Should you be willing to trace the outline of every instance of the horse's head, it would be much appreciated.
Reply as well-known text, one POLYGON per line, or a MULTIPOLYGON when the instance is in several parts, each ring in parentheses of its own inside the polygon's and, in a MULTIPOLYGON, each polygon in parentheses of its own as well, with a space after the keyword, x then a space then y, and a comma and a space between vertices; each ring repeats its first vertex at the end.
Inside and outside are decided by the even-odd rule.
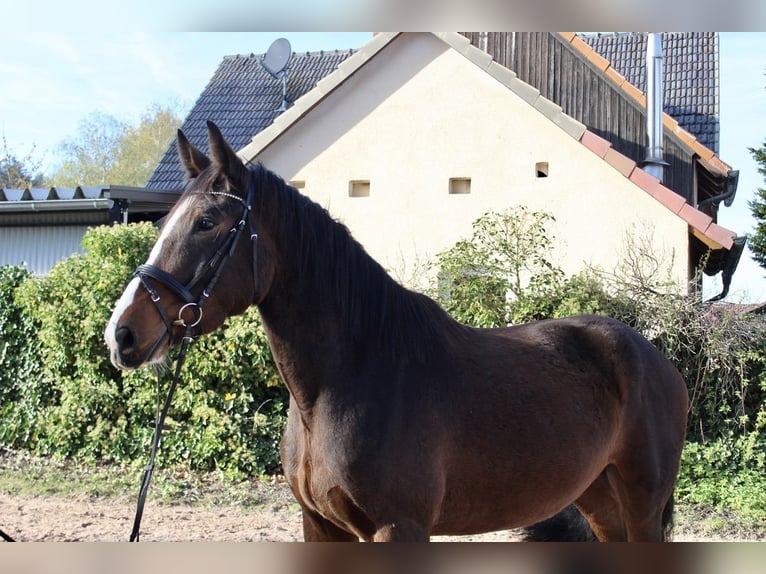
POLYGON ((243 312, 251 304, 258 303, 266 292, 273 276, 270 258, 253 225, 252 209, 256 193, 254 177, 223 138, 217 127, 208 122, 210 158, 192 146, 180 130, 178 136, 179 156, 191 183, 167 217, 146 264, 139 266, 118 302, 108 323, 105 336, 113 364, 124 369, 164 360, 170 346, 186 337, 212 332, 229 316, 243 312))

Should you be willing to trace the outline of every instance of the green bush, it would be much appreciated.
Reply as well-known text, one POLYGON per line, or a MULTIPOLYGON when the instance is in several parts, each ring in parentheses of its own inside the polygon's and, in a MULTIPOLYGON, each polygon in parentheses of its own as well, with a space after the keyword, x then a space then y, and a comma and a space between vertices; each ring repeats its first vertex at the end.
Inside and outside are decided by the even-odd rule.
POLYGON ((16 447, 24 445, 29 441, 37 411, 45 400, 34 384, 39 374, 38 345, 38 326, 32 318, 16 300, 17 289, 32 275, 25 267, 1 266, 0 271, 0 422, 0 444, 16 447))
POLYGON ((38 338, 41 372, 34 383, 44 400, 40 406, 36 428, 29 446, 40 453, 108 460, 136 452, 130 446, 131 438, 126 431, 130 422, 129 399, 121 377, 109 362, 103 338, 103 331, 114 303, 135 266, 142 261, 156 238, 156 231, 149 223, 135 226, 100 227, 89 231, 83 239, 84 254, 70 257, 54 267, 47 276, 28 279, 19 289, 18 300, 39 325, 38 338))
MULTIPOLYGON (((16 323, 34 325, 35 361, 24 379, 23 412, 32 413, 32 420, 23 428, 4 415, 0 425, 0 443, 26 447, 41 454, 92 461, 143 463, 152 432, 147 423, 154 419, 157 391, 154 373, 150 367, 130 372, 119 371, 111 365, 102 335, 114 305, 136 266, 145 259, 158 234, 151 224, 127 225, 90 229, 83 240, 84 253, 61 262, 45 277, 24 277, 17 280, 15 312, 26 318, 24 323, 10 317, 16 323)), ((279 471, 277 444, 286 418, 287 392, 279 382, 255 308, 242 316, 230 319, 220 330, 193 343, 168 417, 173 429, 163 435, 162 462, 203 470, 220 469, 234 475, 250 475, 279 471)), ((14 389, 3 394, 0 409, 14 409, 8 403, 21 392, 14 389)))
POLYGON ((437 255, 433 265, 438 273, 438 284, 431 289, 431 295, 456 319, 462 323, 478 327, 496 327, 549 318, 595 313, 607 314, 618 303, 607 296, 602 282, 596 274, 588 270, 569 278, 549 260, 556 240, 547 227, 555 219, 549 214, 520 206, 501 212, 489 211, 474 222, 470 240, 460 240, 451 248, 437 255))
POLYGON ((170 423, 178 426, 163 441, 163 457, 169 457, 175 462, 186 462, 190 467, 209 470, 219 468, 235 475, 273 474, 280 471, 278 447, 286 419, 288 396, 275 368, 257 309, 252 306, 244 315, 230 318, 219 330, 203 337, 192 345, 169 416, 170 423))

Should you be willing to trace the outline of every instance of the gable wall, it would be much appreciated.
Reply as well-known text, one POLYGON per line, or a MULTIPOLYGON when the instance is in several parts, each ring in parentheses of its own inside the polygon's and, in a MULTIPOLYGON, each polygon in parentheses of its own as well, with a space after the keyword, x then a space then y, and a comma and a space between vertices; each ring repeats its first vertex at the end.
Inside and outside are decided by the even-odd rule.
MULTIPOLYGON (((542 95, 560 105, 565 113, 583 123, 600 136, 612 143, 613 148, 637 162, 644 160, 646 156, 646 119, 644 111, 627 97, 620 89, 597 72, 590 64, 574 53, 571 47, 560 39, 557 34, 546 32, 489 32, 487 39, 487 51, 499 63, 517 73, 520 79, 536 87, 542 95)), ((665 170, 664 184, 692 204, 696 204, 694 193, 694 162, 691 156, 673 136, 666 131, 663 136, 664 159, 670 164, 665 170)), ((475 46, 480 44, 479 33, 465 33, 475 46)))
POLYGON ((686 224, 480 68, 430 34, 402 34, 340 87, 266 148, 257 158, 287 180, 305 181, 303 192, 344 222, 372 255, 401 278, 410 278, 420 265, 470 232, 472 222, 489 209, 501 210, 519 204, 550 212, 556 217, 554 233, 560 242, 554 260, 568 273, 576 273, 587 263, 611 270, 616 265, 626 229, 636 225, 652 227, 657 249, 676 256, 672 273, 683 283, 688 278, 688 230, 686 224), (471 194, 449 195, 449 178, 471 178, 471 194), (370 197, 349 197, 349 180, 370 180, 370 197), (536 162, 548 162, 549 178, 536 178, 536 162))

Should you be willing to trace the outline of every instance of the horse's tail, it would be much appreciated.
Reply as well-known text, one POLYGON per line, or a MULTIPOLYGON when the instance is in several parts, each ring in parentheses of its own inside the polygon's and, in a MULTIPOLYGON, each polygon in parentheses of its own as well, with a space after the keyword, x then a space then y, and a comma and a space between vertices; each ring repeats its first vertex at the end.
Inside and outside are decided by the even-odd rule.
MULTIPOLYGON (((523 529, 523 540, 527 542, 581 542, 598 541, 586 519, 574 505, 569 505, 557 514, 545 520, 532 525, 523 529)), ((673 526, 674 504, 674 497, 671 495, 663 510, 662 517, 662 541, 667 541, 671 539, 673 526)))
POLYGON ((662 519, 662 538, 663 542, 672 540, 672 535, 674 524, 674 510, 675 506, 673 493, 672 493, 663 510, 662 519))
POLYGON ((586 519, 574 505, 569 505, 558 513, 547 519, 524 528, 523 533, 523 541, 528 542, 577 542, 598 541, 586 519))

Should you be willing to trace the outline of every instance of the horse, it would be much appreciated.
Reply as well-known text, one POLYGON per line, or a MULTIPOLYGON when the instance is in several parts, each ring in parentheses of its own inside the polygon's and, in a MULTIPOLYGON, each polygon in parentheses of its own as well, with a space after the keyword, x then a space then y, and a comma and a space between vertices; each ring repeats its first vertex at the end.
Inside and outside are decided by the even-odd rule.
POLYGON ((124 370, 161 362, 184 337, 196 337, 215 330, 228 317, 257 305, 276 366, 289 392, 289 414, 279 450, 284 473, 301 510, 305 541, 428 541, 432 535, 466 535, 534 525, 574 506, 599 541, 663 541, 685 436, 688 396, 683 378, 667 358, 630 326, 600 315, 565 318, 484 330, 457 323, 433 299, 399 285, 327 211, 260 164, 245 165, 212 122, 208 122, 209 156, 194 147, 179 129, 178 152, 189 183, 166 219, 147 260, 130 279, 107 324, 105 338, 113 365, 124 370))

